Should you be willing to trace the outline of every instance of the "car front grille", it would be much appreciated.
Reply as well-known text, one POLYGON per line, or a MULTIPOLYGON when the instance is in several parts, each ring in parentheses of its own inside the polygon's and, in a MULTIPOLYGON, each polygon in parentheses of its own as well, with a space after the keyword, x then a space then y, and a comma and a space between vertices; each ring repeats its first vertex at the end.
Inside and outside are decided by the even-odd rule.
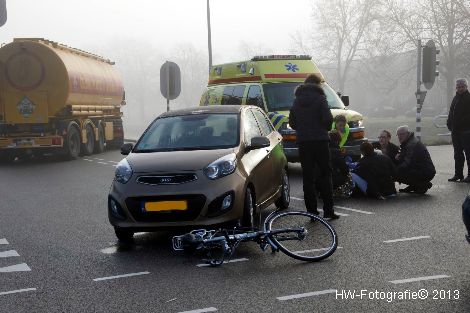
POLYGON ((141 222, 167 222, 192 221, 198 217, 206 202, 206 197, 203 195, 179 195, 175 196, 159 196, 137 197, 132 197, 125 200, 128 209, 136 221, 141 222), (145 211, 144 207, 146 202, 173 201, 181 201, 186 199, 187 203, 187 210, 181 211, 172 211, 150 212, 145 211))
POLYGON ((197 176, 194 174, 167 174, 165 175, 153 175, 139 176, 136 180, 138 183, 150 185, 173 185, 182 184, 197 180, 197 176))

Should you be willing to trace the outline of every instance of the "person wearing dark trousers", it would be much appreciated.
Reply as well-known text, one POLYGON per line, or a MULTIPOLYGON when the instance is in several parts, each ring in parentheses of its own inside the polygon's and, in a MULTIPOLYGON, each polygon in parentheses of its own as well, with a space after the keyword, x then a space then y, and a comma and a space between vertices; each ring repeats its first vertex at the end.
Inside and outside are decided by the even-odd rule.
POLYGON ((410 185, 405 188, 398 190, 401 192, 423 194, 427 192, 432 186, 431 180, 433 179, 436 173, 435 167, 426 146, 415 137, 413 132, 410 132, 408 126, 404 125, 397 128, 397 136, 400 143, 400 152, 396 155, 397 165, 397 171, 396 180, 400 183, 410 185))
POLYGON ((447 120, 447 126, 452 136, 452 142, 454 150, 455 171, 453 177, 447 180, 452 182, 461 181, 466 183, 470 183, 470 94, 468 90, 468 83, 466 79, 458 79, 456 82, 456 94, 452 101, 447 120), (463 173, 465 158, 467 162, 467 176, 465 179, 463 173))
POLYGON ((297 137, 297 141, 299 148, 299 157, 303 174, 303 186, 304 198, 307 211, 318 215, 317 205, 316 184, 316 179, 319 179, 320 190, 320 194, 323 200, 323 209, 325 218, 336 219, 340 217, 334 213, 334 208, 332 186, 332 170, 330 162, 329 140, 328 131, 330 129, 333 119, 332 115, 328 106, 325 94, 321 86, 321 78, 315 74, 311 74, 306 78, 305 82, 297 87, 295 91, 295 99, 289 115, 289 124, 292 129, 296 130, 297 137))

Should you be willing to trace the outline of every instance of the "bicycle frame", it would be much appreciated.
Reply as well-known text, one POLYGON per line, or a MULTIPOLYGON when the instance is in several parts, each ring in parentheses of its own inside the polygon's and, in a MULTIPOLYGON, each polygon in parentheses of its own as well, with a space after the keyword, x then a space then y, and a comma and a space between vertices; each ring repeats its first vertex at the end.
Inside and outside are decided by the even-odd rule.
MULTIPOLYGON (((174 236, 172 240, 173 248, 176 251, 183 251, 185 248, 185 244, 196 245, 196 250, 213 249, 212 244, 217 244, 221 246, 222 252, 222 258, 208 260, 208 264, 215 266, 220 265, 228 259, 230 259, 233 255, 240 242, 255 241, 259 244, 262 251, 265 251, 270 245, 273 253, 279 251, 279 249, 275 243, 271 240, 271 236, 273 235, 285 233, 296 233, 298 241, 299 240, 305 239, 306 231, 303 227, 295 228, 278 229, 273 231, 268 229, 269 221, 280 211, 274 211, 267 216, 264 222, 263 229, 262 231, 252 230, 240 233, 235 233, 236 229, 233 230, 233 234, 230 234, 228 229, 223 229, 218 231, 201 229, 194 230, 187 234, 179 236, 174 236), (214 235, 218 233, 222 233, 224 235, 216 236, 214 235)), ((277 240, 292 240, 292 237, 287 237, 284 239, 281 238, 277 240)))

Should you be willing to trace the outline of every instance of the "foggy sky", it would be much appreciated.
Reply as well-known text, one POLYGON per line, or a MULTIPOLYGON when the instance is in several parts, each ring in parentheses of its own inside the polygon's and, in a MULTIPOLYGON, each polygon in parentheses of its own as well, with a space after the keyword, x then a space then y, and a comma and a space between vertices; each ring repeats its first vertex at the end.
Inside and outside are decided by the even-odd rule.
MULTIPOLYGON (((39 37, 59 42, 77 48, 95 46, 120 38, 142 39, 168 55, 172 48, 182 43, 190 43, 198 49, 207 51, 206 0, 7 0, 8 21, 0 30, 0 42, 7 43, 16 37, 39 37)), ((292 44, 290 36, 294 32, 308 30, 310 25, 311 0, 211 0, 211 16, 214 63, 230 62, 240 58, 240 45, 246 43, 259 46, 280 53, 289 53, 292 44)))

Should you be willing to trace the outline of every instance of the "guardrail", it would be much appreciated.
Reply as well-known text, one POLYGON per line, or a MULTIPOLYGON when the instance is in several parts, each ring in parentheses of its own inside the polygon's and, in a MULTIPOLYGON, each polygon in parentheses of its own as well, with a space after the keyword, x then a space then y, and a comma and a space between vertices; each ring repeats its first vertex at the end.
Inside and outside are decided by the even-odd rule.
MULTIPOLYGON (((441 114, 443 115, 438 115, 434 117, 433 122, 434 126, 437 128, 447 128, 447 125, 445 124, 439 124, 439 120, 442 119, 447 119, 448 115, 446 114, 441 114)), ((439 136, 450 136, 451 134, 451 132, 446 132, 448 133, 444 133, 436 134, 439 136)))

